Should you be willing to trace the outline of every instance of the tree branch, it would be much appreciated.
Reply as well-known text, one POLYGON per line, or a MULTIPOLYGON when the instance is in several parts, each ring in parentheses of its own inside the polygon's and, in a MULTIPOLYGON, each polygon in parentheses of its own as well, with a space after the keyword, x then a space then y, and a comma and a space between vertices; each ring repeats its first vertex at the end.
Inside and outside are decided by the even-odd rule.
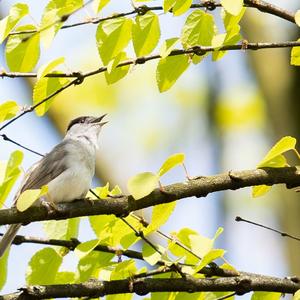
POLYGON ((57 210, 49 213, 45 207, 32 207, 23 212, 19 212, 14 208, 0 210, 0 225, 19 223, 28 223, 38 221, 56 219, 63 219, 93 215, 102 215, 113 214, 117 216, 125 216, 133 211, 194 196, 199 197, 204 197, 211 193, 224 190, 235 190, 241 188, 265 184, 263 185, 285 184, 289 188, 300 186, 300 171, 295 167, 286 167, 282 168, 268 168, 240 171, 232 171, 227 173, 211 176, 196 178, 183 183, 177 183, 170 185, 164 187, 164 193, 159 189, 155 189, 150 195, 138 200, 134 200, 132 196, 124 196, 116 199, 112 198, 93 201, 93 206, 85 201, 75 201, 71 203, 64 203, 58 204, 57 210))
POLYGON ((22 288, 16 293, 0 296, 0 300, 39 299, 59 298, 68 297, 104 297, 105 295, 129 293, 134 293, 140 296, 143 296, 151 292, 189 292, 189 293, 210 291, 215 292, 235 292, 238 296, 253 291, 268 291, 292 294, 296 292, 300 287, 299 279, 280 278, 253 274, 249 275, 245 274, 240 276, 223 278, 205 278, 197 279, 192 277, 182 278, 156 279, 151 278, 133 279, 133 278, 121 280, 105 281, 91 280, 87 282, 79 284, 30 286, 22 288))

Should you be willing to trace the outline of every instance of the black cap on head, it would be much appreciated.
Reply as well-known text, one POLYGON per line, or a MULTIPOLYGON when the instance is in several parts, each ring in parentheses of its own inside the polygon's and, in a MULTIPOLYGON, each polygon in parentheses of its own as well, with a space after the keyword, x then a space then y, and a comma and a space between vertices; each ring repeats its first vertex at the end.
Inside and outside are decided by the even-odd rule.
POLYGON ((98 123, 107 115, 105 114, 99 117, 85 116, 78 117, 72 120, 71 121, 68 126, 67 129, 68 132, 72 126, 79 123, 91 124, 92 123, 98 123))

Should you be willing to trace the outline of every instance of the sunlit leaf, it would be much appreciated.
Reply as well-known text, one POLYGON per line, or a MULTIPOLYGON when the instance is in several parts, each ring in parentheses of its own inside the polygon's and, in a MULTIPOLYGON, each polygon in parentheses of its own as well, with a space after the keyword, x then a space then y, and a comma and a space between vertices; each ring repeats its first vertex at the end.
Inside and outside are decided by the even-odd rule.
POLYGON ((194 269, 195 273, 196 273, 202 269, 204 267, 218 258, 223 257, 224 253, 225 255, 225 250, 221 249, 213 249, 207 253, 201 260, 200 264, 196 266, 195 271, 194 269))
POLYGON ((0 44, 2 43, 15 26, 20 20, 22 18, 29 13, 28 5, 24 3, 16 3, 10 8, 9 15, 4 18, 0 21, 0 44))
POLYGON ((271 292, 260 292, 256 291, 252 294, 251 299, 252 300, 278 300, 280 299, 282 295, 281 293, 271 292))
POLYGON ((221 4, 227 12, 233 15, 238 15, 241 11, 243 7, 243 0, 221 0, 221 4))
POLYGON ((37 199, 44 195, 48 192, 48 188, 45 184, 41 189, 30 189, 26 190, 23 192, 21 194, 18 198, 16 205, 16 207, 20 212, 24 211, 30 207, 37 199))
POLYGON ((298 290, 297 290, 293 297, 293 300, 300 300, 300 289, 298 290))
MULTIPOLYGON (((290 61, 291 65, 300 66, 300 46, 296 47, 293 47, 291 51, 291 57, 290 61)), ((298 39, 297 42, 300 42, 300 39, 298 39)))
MULTIPOLYGON (((34 105, 45 99, 47 97, 57 91, 64 86, 70 82, 70 80, 66 78, 57 78, 41 77, 36 83, 33 90, 33 105, 34 105)), ((48 100, 44 102, 35 109, 36 114, 39 116, 43 116, 48 110, 55 97, 53 97, 48 100)))
POLYGON ((160 50, 160 54, 161 58, 166 58, 171 52, 172 51, 179 40, 179 38, 172 38, 165 40, 160 50))
POLYGON ((97 29, 96 38, 98 50, 100 56, 104 64, 108 64, 110 60, 117 56, 128 44, 131 39, 131 32, 132 20, 125 18, 117 18, 109 20, 100 23, 97 29))
POLYGON ((162 255, 158 252, 160 251, 162 254, 165 250, 162 246, 158 245, 156 245, 158 251, 157 251, 151 246, 147 243, 145 243, 143 244, 142 253, 143 257, 146 262, 153 266, 154 265, 160 260, 162 255))
POLYGON ((274 164, 274 159, 276 159, 275 162, 279 164, 281 164, 277 167, 282 167, 282 158, 280 155, 290 150, 295 149, 296 141, 296 139, 290 136, 285 136, 275 144, 263 159, 257 166, 257 168, 264 167, 269 167, 267 166, 275 167, 274 164), (270 161, 271 162, 273 161, 272 165, 270 165, 270 161), (278 160, 278 156, 280 157, 278 160))
POLYGON ((70 284, 75 283, 75 273, 73 272, 63 271, 65 272, 58 272, 56 275, 54 282, 54 284, 70 284))
MULTIPOLYGON (((6 62, 11 71, 25 72, 29 72, 34 68, 38 61, 40 56, 40 44, 39 46, 40 38, 40 34, 33 34, 25 33, 23 34, 19 34, 13 35, 8 38, 5 50, 6 62)), ((24 25, 19 27, 15 30, 16 32, 21 31, 32 30, 36 30, 36 27, 32 25, 24 25)))
POLYGON ((176 0, 175 4, 173 6, 172 11, 174 15, 174 16, 178 16, 185 13, 190 7, 192 3, 192 0, 176 0))
POLYGON ((86 256, 99 244, 100 240, 96 239, 97 240, 92 240, 85 242, 82 243, 78 245, 75 249, 75 254, 79 257, 77 258, 81 259, 86 256))
POLYGON ((271 188, 271 186, 261 185, 257 186, 252 187, 252 197, 259 197, 265 195, 271 188))
POLYGON ((194 10, 187 18, 182 30, 181 38, 182 44, 185 49, 194 46, 198 46, 200 45, 205 46, 209 46, 215 33, 215 27, 214 20, 212 15, 204 12, 201 10, 194 10))
POLYGON ((164 0, 163 3, 163 8, 165 13, 169 11, 174 5, 176 1, 177 0, 164 0))
POLYGON ((92 3, 95 12, 98 13, 102 10, 102 8, 106 6, 110 1, 111 0, 97 0, 93 1, 93 5, 92 3))
POLYGON ((62 258, 53 248, 47 247, 35 253, 31 259, 28 265, 26 273, 26 283, 31 285, 38 284, 42 285, 47 284, 52 284, 55 282, 55 278, 59 268, 62 262, 62 258))
POLYGON ((135 265, 135 260, 131 259, 124 261, 117 264, 114 270, 112 271, 110 279, 112 280, 116 280, 125 279, 134 275, 137 271, 137 269, 135 265))
POLYGON ((128 59, 128 58, 125 52, 121 52, 114 58, 109 62, 107 71, 103 74, 105 74, 106 81, 108 84, 112 84, 118 81, 127 75, 128 72, 130 68, 130 65, 119 67, 116 66, 122 61, 124 61, 128 59))
POLYGON ((0 172, 2 175, 2 180, 0 183, 0 207, 3 205, 6 199, 14 184, 18 178, 21 172, 21 170, 20 166, 23 160, 23 153, 19 150, 12 152, 9 159, 6 164, 1 164, 2 172, 0 172), (5 167, 5 172, 4 170, 5 167))
POLYGON ((64 63, 65 59, 64 57, 60 57, 58 58, 53 60, 43 65, 38 69, 37 74, 37 79, 39 79, 49 73, 57 66, 63 63, 64 63))
POLYGON ((135 22, 132 27, 132 39, 135 52, 137 56, 143 56, 151 53, 153 49, 157 46, 160 36, 160 31, 159 20, 158 16, 154 13, 149 11, 144 15, 136 17, 135 22))
POLYGON ((178 165, 182 164, 184 162, 185 158, 185 157, 184 153, 177 153, 168 157, 163 164, 159 170, 158 174, 160 177, 166 173, 171 169, 178 165))
POLYGON ((188 68, 189 64, 189 58, 185 55, 180 55, 178 56, 169 56, 165 58, 159 60, 159 62, 157 66, 156 74, 156 78, 159 90, 161 92, 167 91, 169 89, 174 85, 177 80, 184 72, 188 68))
POLYGON ((1 291, 6 282, 7 278, 7 265, 9 253, 9 251, 5 251, 4 255, 0 258, 0 289, 1 291))
POLYGON ((136 175, 130 178, 127 184, 128 189, 130 193, 134 198, 136 200, 140 199, 148 195, 157 187, 158 183, 158 177, 157 175, 150 172, 145 172, 136 175))
POLYGON ((20 108, 16 102, 9 100, 11 101, 7 101, 0 105, 0 122, 2 122, 4 121, 12 118, 19 112, 20 108))

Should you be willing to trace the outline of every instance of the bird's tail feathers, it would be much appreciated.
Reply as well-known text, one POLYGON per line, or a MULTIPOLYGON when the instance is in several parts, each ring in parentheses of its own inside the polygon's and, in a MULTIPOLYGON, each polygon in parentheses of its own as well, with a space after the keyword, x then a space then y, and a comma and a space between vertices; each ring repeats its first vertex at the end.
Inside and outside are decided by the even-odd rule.
POLYGON ((8 247, 10 246, 16 235, 18 230, 19 230, 22 225, 23 224, 14 224, 10 225, 7 231, 4 235, 0 241, 0 258, 2 257, 8 247))

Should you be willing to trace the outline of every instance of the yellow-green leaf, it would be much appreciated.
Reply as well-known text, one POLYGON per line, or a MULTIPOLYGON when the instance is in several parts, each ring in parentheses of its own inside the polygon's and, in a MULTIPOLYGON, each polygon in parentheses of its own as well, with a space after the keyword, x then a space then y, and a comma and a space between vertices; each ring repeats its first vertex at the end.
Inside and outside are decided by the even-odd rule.
POLYGON ((110 60, 117 56, 128 44, 131 38, 131 32, 132 20, 125 18, 115 18, 117 19, 108 20, 100 23, 97 29, 96 37, 98 50, 100 56, 104 64, 108 64, 110 60))
POLYGON ((64 57, 60 57, 58 58, 53 60, 47 63, 42 65, 38 70, 37 73, 37 79, 39 79, 49 73, 57 66, 63 63, 64 63, 65 59, 64 57))
POLYGON ((174 85, 177 80, 189 66, 189 58, 185 55, 180 55, 178 56, 169 56, 165 58, 159 60, 159 62, 157 66, 156 74, 156 78, 159 90, 161 92, 167 91, 169 89, 174 85))
POLYGON ((158 250, 157 252, 154 248, 147 243, 145 243, 143 244, 142 253, 143 257, 146 262, 147 262, 152 266, 156 264, 161 258, 162 255, 158 252, 159 251, 162 253, 166 252, 165 251, 165 250, 162 246, 158 245, 155 245, 155 248, 156 246, 158 250))
POLYGON ((111 1, 109 0, 94 0, 92 6, 93 4, 93 8, 96 13, 99 13, 102 9, 104 7, 111 1))
MULTIPOLYGON (((36 83, 34 87, 33 94, 33 105, 37 104, 38 103, 61 88, 66 85, 70 82, 70 80, 66 78, 59 78, 41 77, 36 83)), ((38 116, 43 116, 48 110, 55 97, 53 97, 43 103, 36 108, 35 111, 38 116)))
POLYGON ((21 194, 18 199, 16 205, 16 209, 17 207, 18 211, 22 212, 29 208, 37 199, 44 195, 48 192, 48 190, 47 186, 44 186, 40 189, 32 189, 26 190, 23 192, 21 194))
POLYGON ((221 4, 227 12, 231 14, 236 16, 237 15, 240 13, 243 7, 243 0, 221 0, 221 4))
POLYGON ((163 8, 165 13, 169 11, 174 5, 176 1, 177 0, 164 0, 163 3, 163 8))
MULTIPOLYGON (((300 46, 296 47, 293 47, 291 51, 291 59, 290 61, 291 65, 300 66, 300 46)), ((300 42, 300 39, 296 40, 299 42, 300 42)))
POLYGON ((19 176, 21 172, 21 168, 20 166, 22 162, 23 158, 23 154, 21 151, 17 150, 12 153, 11 154, 9 159, 8 162, 0 165, 2 170, 0 172, 1 176, 0 189, 0 208, 4 203, 15 182, 19 176))
POLYGON ((199 265, 197 265, 194 271, 196 273, 213 261, 218 258, 223 257, 224 253, 225 255, 225 250, 221 249, 213 249, 207 253, 201 260, 199 265))
POLYGON ((278 300, 280 299, 282 295, 281 293, 271 292, 261 292, 255 291, 252 295, 251 300, 278 300))
POLYGON ((296 14, 295 12, 295 21, 298 26, 300 26, 300 10, 297 10, 296 14))
POLYGON ((265 195, 271 188, 271 186, 261 185, 257 186, 252 187, 252 197, 259 197, 265 195))
POLYGON ((192 3, 192 0, 177 0, 174 5, 172 9, 174 16, 178 16, 186 12, 190 7, 192 3))
POLYGON ((1 291, 6 282, 7 278, 7 265, 9 253, 9 249, 7 249, 4 254, 0 259, 0 289, 1 291))
POLYGON ((52 284, 55 282, 56 275, 62 262, 62 258, 53 248, 47 247, 35 253, 31 259, 28 265, 26 273, 26 283, 31 285, 32 284, 39 284, 43 285, 52 284))
POLYGON ((293 300, 300 300, 300 289, 298 290, 297 290, 293 297, 293 300))
POLYGON ((133 197, 137 200, 142 198, 148 195, 157 187, 158 183, 158 177, 157 175, 150 172, 145 172, 136 175, 129 179, 127 186, 129 191, 133 197))
POLYGON ((14 101, 9 100, 0 105, 0 122, 2 122, 4 121, 12 118, 19 112, 20 108, 16 102, 14 101))
MULTIPOLYGON (((26 72, 32 71, 38 61, 40 54, 40 37, 39 33, 35 34, 23 33, 25 34, 20 34, 9 36, 6 46, 5 51, 6 61, 11 71, 26 72)), ((32 30, 36 30, 36 27, 32 25, 26 25, 18 27, 15 31, 17 32, 20 31, 32 30)))
POLYGON ((135 20, 135 22, 132 27, 132 39, 135 52, 137 56, 143 56, 151 53, 153 49, 157 46, 160 36, 160 29, 158 16, 154 12, 149 11, 144 15, 138 15, 135 20))
POLYGON ((92 251, 93 251, 95 247, 99 244, 100 240, 96 239, 97 240, 92 240, 85 242, 84 242, 80 244, 76 247, 74 253, 79 257, 77 258, 81 259, 86 256, 92 251))
POLYGON ((163 164, 159 170, 158 174, 159 176, 160 177, 166 173, 171 169, 180 164, 184 164, 183 163, 185 159, 185 155, 182 153, 177 153, 168 157, 163 164))
POLYGON ((293 137, 289 136, 285 136, 275 144, 263 159, 257 166, 257 168, 271 166, 269 167, 274 167, 274 159, 277 164, 280 164, 280 168, 283 161, 282 157, 280 155, 290 150, 295 149, 296 141, 297 140, 293 137))
POLYGON ((212 15, 204 12, 201 10, 194 10, 187 18, 182 30, 181 38, 182 44, 185 49, 189 48, 193 46, 210 46, 212 39, 215 34, 215 27, 214 20, 212 15))
POLYGON ((9 15, 4 18, 0 21, 0 44, 2 43, 15 26, 20 20, 23 17, 28 14, 29 10, 27 4, 23 3, 16 3, 10 8, 9 15))
POLYGON ((166 58, 171 52, 174 48, 176 44, 179 40, 179 38, 171 38, 166 40, 165 40, 160 50, 160 54, 161 58, 166 58))

